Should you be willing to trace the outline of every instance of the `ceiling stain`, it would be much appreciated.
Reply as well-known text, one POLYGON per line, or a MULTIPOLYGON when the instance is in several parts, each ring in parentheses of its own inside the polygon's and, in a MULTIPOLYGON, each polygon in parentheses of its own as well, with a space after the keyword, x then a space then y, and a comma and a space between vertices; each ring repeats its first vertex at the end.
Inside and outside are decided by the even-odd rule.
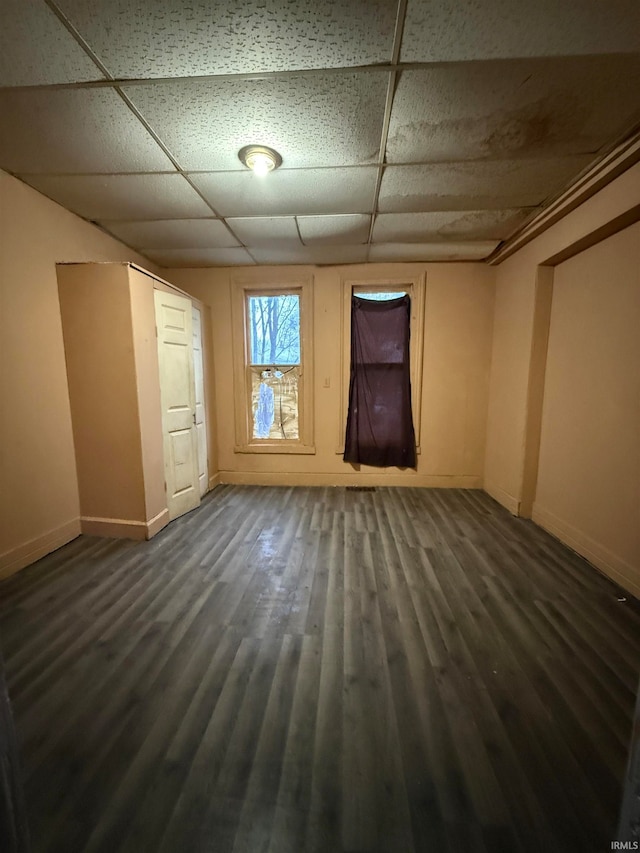
POLYGON ((598 147, 594 140, 590 141, 583 131, 586 118, 585 106, 574 97, 557 95, 526 104, 494 115, 487 119, 487 126, 494 127, 480 143, 484 156, 527 156, 543 153, 555 154, 592 152, 598 147))
POLYGON ((515 229, 536 208, 524 209, 508 216, 503 216, 501 210, 494 213, 493 222, 486 211, 471 211, 452 218, 450 222, 438 228, 436 233, 438 237, 444 240, 471 236, 475 239, 487 240, 492 239, 505 239, 511 231, 515 229))
POLYGON ((512 109, 504 109, 482 116, 467 116, 437 121, 417 120, 402 124, 389 138, 387 144, 387 161, 391 163, 416 162, 417 158, 426 163, 445 163, 453 159, 468 160, 508 157, 513 158, 528 157, 532 155, 556 155, 589 153, 599 150, 599 141, 585 132, 587 117, 586 105, 577 98, 566 95, 557 95, 524 104, 512 109))

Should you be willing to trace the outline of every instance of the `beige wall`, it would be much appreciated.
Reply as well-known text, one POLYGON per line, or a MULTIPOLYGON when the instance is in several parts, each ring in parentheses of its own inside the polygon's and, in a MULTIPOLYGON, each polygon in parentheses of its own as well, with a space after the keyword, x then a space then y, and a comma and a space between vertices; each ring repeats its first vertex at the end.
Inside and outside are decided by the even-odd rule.
POLYGON ((534 519, 634 593, 640 595, 640 563, 636 529, 639 524, 637 437, 639 431, 637 371, 638 352, 629 339, 638 332, 638 280, 637 225, 613 235, 616 221, 628 225, 640 206, 640 164, 635 165, 498 266, 491 378, 487 426, 485 489, 514 514, 532 514, 534 519), (601 316, 591 343, 604 353, 610 379, 603 380, 597 350, 580 349, 574 339, 583 324, 597 320, 601 316), (576 365, 584 369, 583 359, 597 369, 590 392, 578 401, 569 378, 576 365), (577 414, 590 422, 579 432, 577 414), (580 279, 588 275, 592 283, 581 290, 580 279), (604 394, 610 392, 617 403, 612 409, 604 394), (550 316, 554 338, 547 349, 550 316), (566 350, 562 350, 562 339, 566 332, 566 350), (575 308, 577 327, 571 327, 575 308), (561 335, 558 323, 567 327, 561 335))
POLYGON ((485 489, 511 511, 517 514, 521 496, 528 379, 533 319, 535 284, 535 270, 519 263, 519 258, 515 255, 497 268, 495 307, 485 471, 485 489))
POLYGON ((81 531, 96 535, 123 535, 143 539, 168 522, 166 502, 154 293, 155 278, 125 264, 115 263, 58 265, 58 284, 80 501, 81 531))
POLYGON ((0 170, 0 315, 3 319, 0 340, 0 390, 2 397, 0 429, 0 520, 0 575, 12 572, 78 534, 79 503, 55 264, 64 261, 132 260, 148 267, 149 263, 133 251, 0 170))
POLYGON ((640 164, 636 164, 515 254, 499 265, 496 272, 496 296, 492 364, 488 414, 485 471, 485 489, 513 513, 519 513, 523 494, 523 480, 526 466, 527 430, 529 421, 530 385, 537 378, 532 373, 532 355, 535 351, 534 318, 539 266, 640 203, 640 164))
POLYGON ((230 282, 235 275, 269 283, 292 273, 292 268, 267 267, 246 269, 170 270, 171 280, 211 308, 217 411, 217 449, 221 481, 336 484, 352 482, 371 482, 404 485, 482 486, 494 292, 494 270, 482 264, 395 264, 340 267, 300 267, 301 275, 314 277, 314 455, 235 454, 230 282), (351 280, 367 277, 372 281, 419 275, 426 271, 426 292, 421 451, 417 472, 365 468, 358 474, 337 454, 340 433, 341 359, 340 342, 343 278, 351 280))
POLYGON ((555 267, 542 422, 537 489, 532 518, 588 557, 626 587, 640 595, 640 224, 636 224, 555 267))
POLYGON ((200 302, 203 338, 203 361, 205 392, 205 405, 207 432, 208 469, 209 487, 214 487, 219 481, 219 467, 217 412, 214 359, 213 341, 214 337, 213 333, 212 314, 210 308, 200 302))
POLYGON ((58 268, 59 292, 79 491, 81 517, 95 519, 145 520, 145 500, 138 411, 132 320, 130 305, 128 267, 124 265, 68 265, 58 268))

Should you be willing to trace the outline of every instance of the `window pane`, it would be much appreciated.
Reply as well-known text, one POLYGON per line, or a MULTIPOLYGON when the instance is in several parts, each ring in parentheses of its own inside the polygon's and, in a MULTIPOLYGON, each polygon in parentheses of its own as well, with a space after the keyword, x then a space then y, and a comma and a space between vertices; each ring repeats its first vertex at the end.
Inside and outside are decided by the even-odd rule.
POLYGON ((268 296, 248 296, 248 309, 250 345, 250 363, 265 365, 291 365, 300 363, 300 300, 297 294, 268 296))
POLYGON ((360 298, 378 301, 386 301, 399 298, 405 295, 407 291, 395 291, 385 292, 379 291, 367 292, 354 290, 354 295, 360 298))
POLYGON ((252 439, 299 439, 298 403, 299 367, 294 366, 275 369, 250 368, 252 407, 252 439))

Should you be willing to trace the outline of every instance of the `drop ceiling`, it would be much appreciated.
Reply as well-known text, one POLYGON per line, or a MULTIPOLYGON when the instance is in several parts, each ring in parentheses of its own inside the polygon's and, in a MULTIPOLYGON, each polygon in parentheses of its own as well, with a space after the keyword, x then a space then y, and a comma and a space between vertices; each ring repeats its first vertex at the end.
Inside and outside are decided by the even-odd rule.
POLYGON ((0 166, 82 217, 93 222, 163 267, 381 261, 482 260, 640 125, 640 3, 636 0, 391 0, 220 0, 1 0, 0 11, 0 166), (236 153, 247 144, 270 145, 283 156, 282 167, 264 178, 244 169, 236 153))

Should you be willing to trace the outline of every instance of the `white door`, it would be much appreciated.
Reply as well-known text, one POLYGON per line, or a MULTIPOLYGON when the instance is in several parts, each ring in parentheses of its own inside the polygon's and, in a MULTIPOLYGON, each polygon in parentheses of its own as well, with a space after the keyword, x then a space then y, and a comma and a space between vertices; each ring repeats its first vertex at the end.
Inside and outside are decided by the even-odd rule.
POLYGON ((194 306, 192 310, 194 368, 195 380, 195 423, 197 438, 199 489, 200 496, 204 495, 208 489, 208 462, 204 396, 204 381, 203 358, 201 313, 199 309, 194 306))
POLYGON ((167 493, 167 504, 171 520, 200 505, 198 473, 197 440, 195 422, 195 390, 192 333, 192 302, 187 298, 167 292, 154 290, 155 301, 159 362, 165 477, 167 493))

